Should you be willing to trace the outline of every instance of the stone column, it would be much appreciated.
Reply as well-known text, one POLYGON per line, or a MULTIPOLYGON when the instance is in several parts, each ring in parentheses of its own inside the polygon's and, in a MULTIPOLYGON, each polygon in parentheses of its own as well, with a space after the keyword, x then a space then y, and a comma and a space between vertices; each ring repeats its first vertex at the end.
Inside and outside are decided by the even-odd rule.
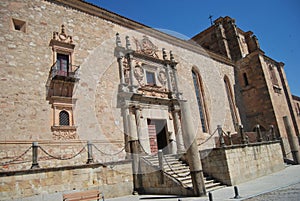
POLYGON ((130 147, 132 155, 132 165, 133 177, 134 187, 134 191, 138 191, 140 188, 141 187, 139 177, 138 178, 139 170, 139 160, 138 141, 138 137, 136 123, 135 112, 135 108, 133 107, 129 109, 129 131, 130 131, 129 135, 129 139, 130 147))
POLYGON ((139 145, 141 149, 142 153, 144 151, 147 153, 149 153, 149 151, 145 145, 145 137, 143 132, 142 119, 143 118, 142 114, 142 110, 139 106, 137 109, 136 107, 135 114, 136 121, 137 133, 140 145, 139 143, 139 145))
POLYGON ((168 86, 169 91, 172 92, 173 92, 171 80, 170 75, 170 68, 169 70, 170 66, 167 64, 166 63, 165 68, 166 74, 168 86))
POLYGON ((133 87, 134 74, 134 70, 132 66, 132 55, 130 54, 128 54, 127 57, 128 64, 130 71, 129 75, 130 79, 129 84, 130 82, 130 89, 132 93, 133 87))
POLYGON ((174 59, 174 57, 172 51, 170 51, 170 59, 171 63, 170 66, 171 66, 174 79, 175 85, 175 89, 173 89, 177 96, 179 96, 178 92, 179 94, 178 82, 177 73, 176 64, 177 64, 174 59))
POLYGON ((173 89, 176 94, 177 96, 179 92, 178 86, 177 71, 178 70, 174 67, 176 66, 172 67, 173 75, 174 75, 175 89, 173 89))
POLYGON ((181 128, 179 115, 178 113, 179 111, 177 110, 175 110, 172 112, 173 116, 174 128, 176 140, 177 150, 177 154, 180 154, 185 152, 185 149, 183 139, 182 132, 181 128))
POLYGON ((122 85, 125 84, 124 74, 123 70, 122 57, 118 58, 117 58, 119 69, 120 84, 122 85))
POLYGON ((290 146, 293 159, 296 164, 300 164, 300 153, 298 140, 296 135, 293 134, 289 121, 287 116, 284 116, 283 118, 284 124, 286 128, 287 135, 290 146))
POLYGON ((196 140, 196 134, 194 130, 193 121, 191 114, 189 105, 187 101, 182 101, 180 102, 182 118, 181 119, 182 124, 183 136, 185 146, 187 149, 187 157, 189 165, 192 180, 194 193, 195 196, 203 196, 207 193, 206 192, 204 181, 202 166, 196 140))
POLYGON ((131 152, 130 150, 129 137, 130 133, 129 128, 129 110, 128 106, 123 106, 122 111, 123 122, 124 128, 124 144, 126 153, 126 157, 127 159, 130 152, 131 152))

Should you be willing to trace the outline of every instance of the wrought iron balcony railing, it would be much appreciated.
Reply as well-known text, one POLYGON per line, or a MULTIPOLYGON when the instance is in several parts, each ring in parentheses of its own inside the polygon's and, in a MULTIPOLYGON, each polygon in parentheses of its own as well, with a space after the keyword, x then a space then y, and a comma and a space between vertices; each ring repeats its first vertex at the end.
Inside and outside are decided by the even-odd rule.
POLYGON ((80 66, 78 66, 70 64, 68 65, 68 69, 61 69, 61 66, 57 64, 59 63, 57 62, 55 62, 52 66, 50 70, 50 77, 53 79, 69 79, 73 80, 74 78, 74 81, 79 80, 79 70, 80 66))

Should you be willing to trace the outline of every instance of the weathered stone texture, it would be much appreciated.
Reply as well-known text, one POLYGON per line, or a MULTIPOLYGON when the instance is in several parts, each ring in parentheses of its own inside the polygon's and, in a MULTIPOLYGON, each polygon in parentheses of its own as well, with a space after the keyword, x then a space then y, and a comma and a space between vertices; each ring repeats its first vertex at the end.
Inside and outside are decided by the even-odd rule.
MULTIPOLYGON (((80 65, 80 81, 75 85, 73 98, 77 100, 73 108, 76 131, 79 140, 102 140, 106 142, 122 141, 124 139, 123 132, 123 121, 116 103, 117 88, 119 81, 117 70, 117 61, 113 53, 115 45, 115 34, 119 31, 123 44, 125 36, 129 35, 134 49, 133 37, 142 38, 144 34, 133 31, 110 22, 74 9, 70 9, 61 5, 42 0, 6 2, 1 3, 2 14, 0 31, 4 39, 0 41, 2 55, 0 60, 1 70, 1 102, 1 136, 4 141, 15 141, 19 140, 39 141, 56 139, 51 130, 53 120, 51 104, 46 100, 46 91, 45 87, 49 71, 53 63, 53 53, 49 45, 53 31, 59 31, 62 24, 64 24, 66 33, 72 36, 75 47, 72 60, 75 65, 80 65), (14 30, 11 24, 11 18, 21 19, 26 22, 26 33, 14 30)), ((205 140, 215 129, 218 124, 223 125, 226 130, 234 131, 230 118, 230 113, 223 80, 225 75, 229 78, 231 86, 235 84, 233 67, 224 63, 213 60, 207 55, 198 54, 152 37, 149 38, 159 49, 163 47, 173 51, 175 59, 178 63, 179 89, 183 92, 183 96, 190 101, 193 108, 197 108, 197 104, 192 81, 192 67, 197 68, 203 80, 205 97, 208 115, 209 132, 202 134, 198 109, 193 109, 194 124, 199 142, 205 140)), ((210 141, 204 144, 201 148, 214 146, 214 142, 210 141)), ((114 151, 118 151, 120 147, 110 146, 114 151)))
POLYGON ((283 158, 279 142, 266 142, 264 143, 257 143, 246 145, 236 145, 232 147, 218 148, 201 152, 203 171, 207 174, 217 179, 223 183, 229 185, 236 185, 240 183, 248 181, 280 170, 284 168, 283 158))
MULTIPOLYGON (((190 102, 194 127, 199 149, 214 148, 215 144, 216 129, 218 125, 222 125, 224 131, 236 132, 235 123, 243 123, 248 132, 258 123, 267 130, 269 125, 273 124, 282 137, 286 153, 290 152, 281 116, 291 116, 286 94, 273 93, 273 87, 268 76, 268 67, 264 62, 265 57, 253 35, 235 28, 234 21, 228 17, 223 20, 229 23, 224 27, 230 36, 237 33, 245 42, 238 41, 238 37, 230 44, 223 38, 224 30, 220 26, 218 33, 211 28, 203 32, 209 43, 200 45, 211 45, 212 51, 205 51, 201 46, 197 46, 156 31, 137 23, 108 12, 82 1, 59 1, 64 3, 45 0, 7 0, 0 3, 1 16, 0 21, 0 136, 0 157, 2 162, 0 171, 25 170, 30 169, 32 162, 31 150, 24 154, 33 141, 40 142, 38 162, 41 168, 50 168, 60 166, 69 166, 87 163, 87 150, 85 146, 88 140, 94 144, 93 151, 94 162, 122 161, 126 156, 124 149, 128 145, 125 140, 123 120, 118 99, 118 86, 120 82, 117 59, 114 51, 116 46, 116 33, 119 33, 123 46, 128 35, 133 50, 137 50, 134 41, 148 35, 148 39, 157 47, 157 59, 163 60, 161 49, 172 50, 177 64, 179 91, 183 93, 183 98, 190 102), (48 96, 46 85, 49 78, 49 71, 55 62, 56 56, 50 43, 54 33, 61 30, 63 24, 66 34, 71 36, 75 47, 72 53, 72 65, 79 65, 79 80, 69 85, 75 85, 72 93, 68 92, 68 109, 72 111, 70 129, 73 135, 61 134, 53 127, 58 121, 58 114, 53 112, 56 106, 48 96), (207 133, 202 132, 199 112, 192 75, 192 68, 198 72, 203 83, 203 97, 206 109, 208 129, 207 133), (232 122, 230 105, 224 82, 225 77, 232 92, 233 108, 236 112, 236 122, 232 122), (14 30, 13 19, 26 22, 23 30, 14 30), (242 86, 244 72, 249 76, 249 86, 242 86), (221 35, 222 41, 214 41, 221 35), (205 35, 212 30, 212 35, 205 35)), ((115 196, 119 189, 126 194, 132 188, 131 169, 125 164, 125 174, 104 168, 91 169, 87 168, 58 171, 37 172, 38 178, 26 173, 12 177, 1 177, 3 190, 2 195, 6 197, 23 196, 47 192, 95 187, 99 185, 111 196, 115 196)), ((278 143, 232 149, 224 149, 225 153, 216 154, 221 150, 212 151, 211 156, 218 159, 209 162, 216 162, 215 170, 220 166, 225 167, 226 163, 219 158, 227 159, 228 167, 221 171, 221 176, 235 183, 261 175, 261 171, 257 169, 256 174, 248 172, 243 179, 235 180, 238 175, 252 168, 277 170, 281 168, 282 157, 278 143), (239 157, 243 157, 247 160, 233 171, 232 166, 239 161, 239 157), (262 161, 259 163, 250 164, 246 161, 262 161)), ((139 133, 140 141, 143 146, 149 149, 150 145, 147 129, 147 119, 163 119, 167 121, 167 132, 171 142, 174 138, 174 126, 169 105, 163 105, 153 97, 155 104, 149 103, 151 107, 146 108, 146 103, 140 104, 145 108, 140 113, 141 129, 143 133, 139 133)), ((168 143, 172 153, 177 151, 173 142, 168 143)), ((148 175, 150 181, 157 182, 156 175, 148 175)), ((285 74, 278 84, 283 85, 286 81, 285 74)), ((157 65, 152 61, 146 61, 152 65, 157 65)), ((287 94, 291 96, 286 83, 287 94)), ((152 192, 161 192, 158 188, 152 192)))
POLYGON ((77 166, 65 168, 42 169, 37 171, 31 170, 17 172, 8 176, 2 175, 0 177, 0 194, 1 200, 7 200, 30 197, 36 195, 60 193, 62 198, 62 194, 73 191, 81 191, 85 189, 98 189, 103 192, 106 198, 116 197, 117 196, 128 195, 132 193, 133 187, 132 180, 131 163, 124 163, 122 164, 113 164, 107 167, 104 167, 100 165, 94 165, 83 167, 77 166))

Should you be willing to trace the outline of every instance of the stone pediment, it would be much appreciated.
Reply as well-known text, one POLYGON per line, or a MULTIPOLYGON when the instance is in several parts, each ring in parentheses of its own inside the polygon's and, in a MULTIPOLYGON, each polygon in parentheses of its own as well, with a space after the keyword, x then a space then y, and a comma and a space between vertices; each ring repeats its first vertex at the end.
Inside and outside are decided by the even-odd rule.
POLYGON ((144 35, 142 39, 140 40, 134 37, 133 38, 134 41, 136 46, 136 52, 140 54, 144 54, 155 58, 159 58, 157 54, 158 50, 158 47, 147 37, 149 36, 144 35))
POLYGON ((59 46, 64 47, 70 49, 74 49, 75 45, 74 46, 72 36, 66 34, 65 30, 64 25, 61 25, 61 31, 59 32, 53 32, 53 36, 50 42, 50 46, 59 46))

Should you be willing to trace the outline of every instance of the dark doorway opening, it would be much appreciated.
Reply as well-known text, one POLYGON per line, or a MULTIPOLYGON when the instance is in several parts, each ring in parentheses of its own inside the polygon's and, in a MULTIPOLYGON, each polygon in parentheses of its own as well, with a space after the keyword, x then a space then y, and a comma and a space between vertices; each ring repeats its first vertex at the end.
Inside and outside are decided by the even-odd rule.
POLYGON ((168 154, 169 152, 167 148, 166 148, 168 144, 167 135, 167 122, 166 120, 148 119, 147 121, 148 125, 148 129, 150 145, 151 153, 157 153, 159 149, 163 150, 164 155, 165 154, 168 154))

